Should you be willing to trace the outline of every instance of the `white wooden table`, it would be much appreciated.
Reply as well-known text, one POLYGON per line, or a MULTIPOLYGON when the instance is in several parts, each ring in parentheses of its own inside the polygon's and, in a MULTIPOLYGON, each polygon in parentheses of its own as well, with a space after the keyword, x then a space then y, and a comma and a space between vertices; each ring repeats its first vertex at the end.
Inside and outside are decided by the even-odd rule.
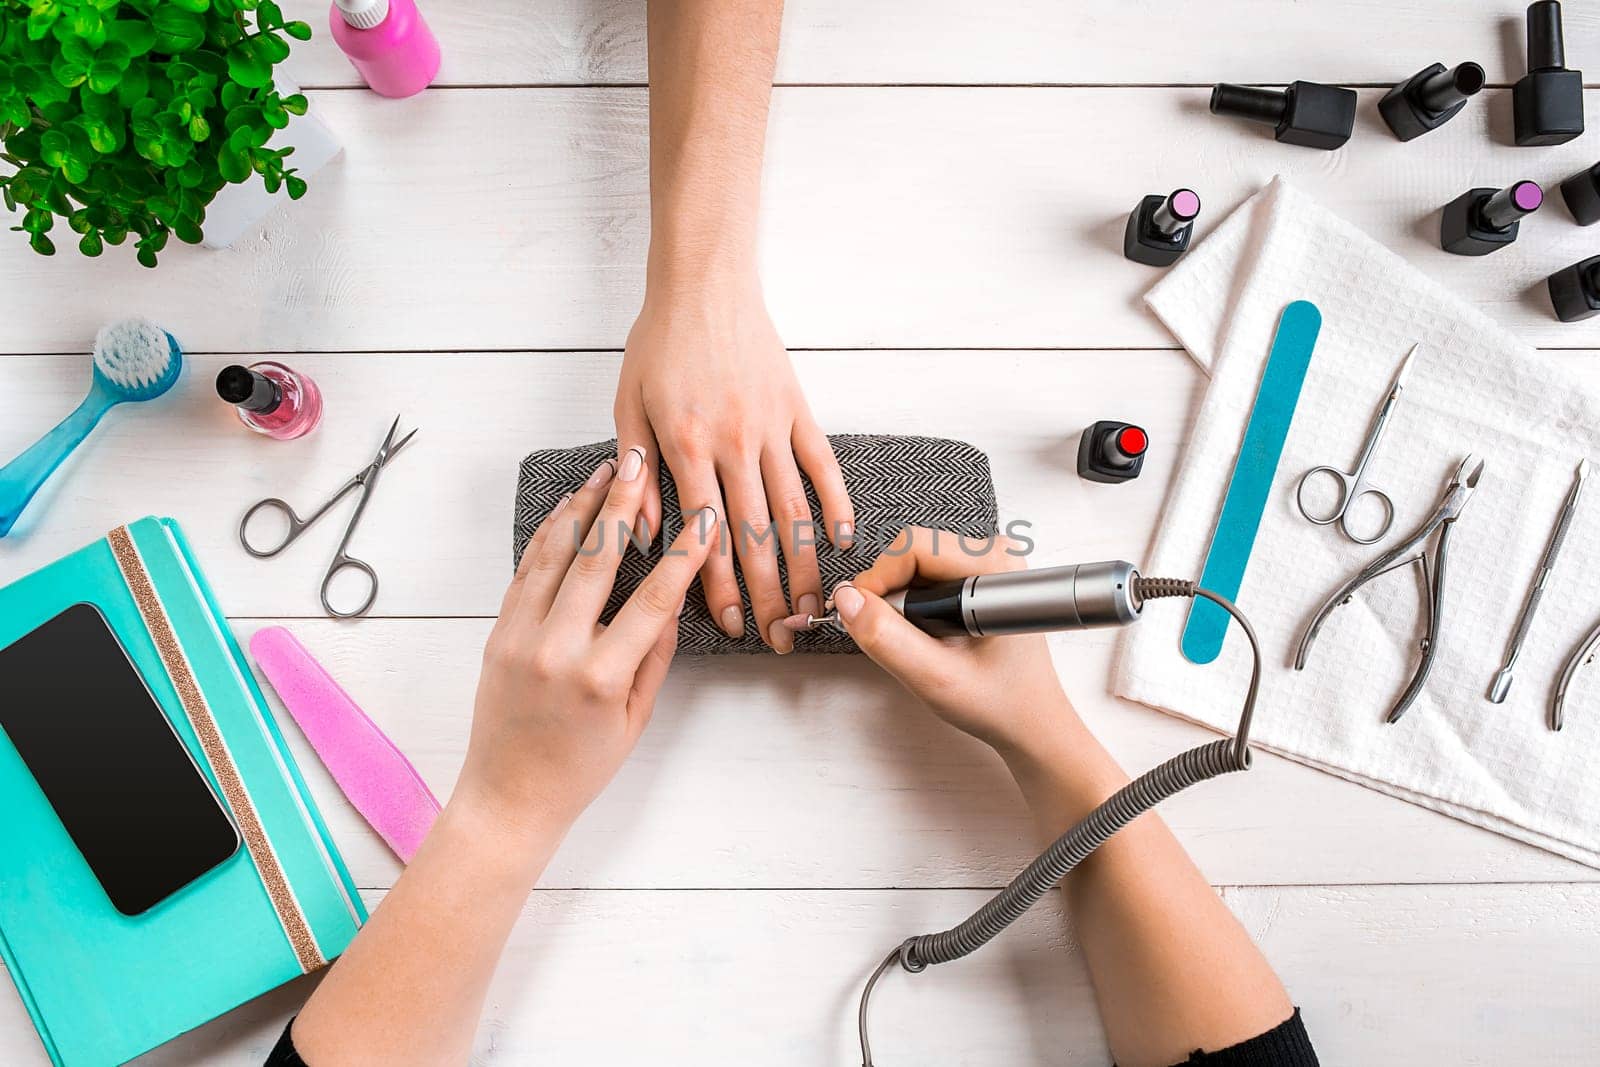
MULTIPOLYGON (((122 256, 41 260, 0 232, 0 281, 12 295, 0 334, 0 457, 22 448, 81 396, 94 329, 116 315, 146 313, 178 334, 192 362, 185 387, 148 409, 116 414, 0 545, 0 581, 10 580, 133 517, 158 512, 185 524, 240 635, 285 620, 447 795, 462 759, 479 653, 509 569, 512 484, 525 451, 606 438, 619 349, 639 301, 648 222, 643 0, 482 0, 427 8, 448 56, 439 87, 406 103, 368 95, 323 32, 290 65, 348 153, 257 235, 225 253, 175 248, 153 274, 122 256), (422 431, 374 500, 359 549, 387 579, 371 619, 342 625, 320 618, 314 588, 338 530, 324 527, 281 561, 249 561, 232 537, 242 507, 268 492, 309 501, 363 462, 396 412, 422 431), (247 435, 208 387, 222 363, 277 352, 322 383, 328 418, 314 437, 286 445, 247 435)), ((1122 218, 1142 194, 1191 184, 1206 198, 1201 234, 1275 173, 1284 173, 1517 332, 1581 368, 1595 363, 1600 324, 1559 325, 1538 290, 1547 272, 1600 250, 1555 201, 1525 225, 1522 242, 1484 262, 1447 257, 1430 239, 1437 208, 1465 188, 1529 177, 1550 184, 1600 158, 1600 134, 1542 152, 1509 148, 1509 83, 1521 74, 1521 0, 1366 0, 1074 3, 1057 0, 792 0, 773 110, 763 237, 768 296, 820 422, 831 431, 926 432, 966 438, 991 454, 1004 514, 1035 521, 1043 562, 1139 555, 1146 549, 1205 382, 1138 299, 1156 275, 1119 257, 1122 218), (1276 145, 1265 131, 1204 113, 1209 83, 1299 78, 1363 86, 1357 138, 1336 155, 1276 145), (1482 62, 1492 85, 1444 130, 1403 146, 1379 126, 1380 88, 1435 60, 1482 62), (1142 422, 1155 442, 1143 479, 1124 487, 1091 487, 1072 473, 1076 432, 1100 416, 1142 422)), ((868 968, 901 937, 960 918, 1032 854, 1025 813, 988 752, 929 719, 867 663, 765 658, 681 662, 637 754, 575 830, 528 906, 490 995, 475 1062, 487 1064, 853 1064, 854 1001, 868 968)), ((1329 1064, 1595 1063, 1600 1054, 1600 873, 1273 757, 1169 803, 1164 814, 1282 973, 1329 1064)), ((885 986, 874 1016, 885 1063, 1058 1064, 1107 1062, 1085 975, 1060 913, 1046 908, 972 960, 885 986)), ((1197 729, 1105 695, 1112 637, 1086 634, 1054 644, 1069 693, 1128 768, 1142 769, 1202 737, 1197 729)), ((302 981, 228 1015, 148 1057, 151 1063, 257 1064, 311 987, 302 981)), ((289 729, 368 904, 378 905, 399 868, 289 729)), ((1569 57, 1600 81, 1600 11, 1586 0, 1566 5, 1569 57)), ((0 1062, 45 1063, 21 1005, 0 994, 0 1062)), ((295 0, 292 13, 324 25, 321 3, 295 0)))

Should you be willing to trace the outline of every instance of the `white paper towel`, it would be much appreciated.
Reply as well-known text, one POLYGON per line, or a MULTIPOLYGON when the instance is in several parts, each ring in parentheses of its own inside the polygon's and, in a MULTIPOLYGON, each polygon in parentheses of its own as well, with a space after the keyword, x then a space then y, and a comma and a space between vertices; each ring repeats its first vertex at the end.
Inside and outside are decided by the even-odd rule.
MULTIPOLYGON (((1212 378, 1144 574, 1199 578, 1281 310, 1293 300, 1308 299, 1323 311, 1322 329, 1237 602, 1260 633, 1267 662, 1252 740, 1262 747, 1600 868, 1600 663, 1579 674, 1560 734, 1546 727, 1548 703, 1563 662, 1600 617, 1600 488, 1585 493, 1504 705, 1485 698, 1581 457, 1600 458, 1600 396, 1372 239, 1279 179, 1247 202, 1150 292, 1146 301, 1212 378), (1328 620, 1302 673, 1291 665, 1303 625, 1332 590, 1431 514, 1451 473, 1469 451, 1487 460, 1484 476, 1453 531, 1436 666, 1423 694, 1398 725, 1383 722, 1418 662, 1423 591, 1418 568, 1399 569, 1372 582, 1328 620), (1295 482, 1312 465, 1349 469, 1397 369, 1414 343, 1423 345, 1367 478, 1395 499, 1395 525, 1384 542, 1365 548, 1302 518, 1294 505, 1295 482)), ((1185 612, 1151 612, 1126 636, 1114 675, 1114 692, 1223 731, 1233 730, 1249 672, 1248 648, 1235 627, 1216 663, 1196 667, 1178 652, 1185 612)))

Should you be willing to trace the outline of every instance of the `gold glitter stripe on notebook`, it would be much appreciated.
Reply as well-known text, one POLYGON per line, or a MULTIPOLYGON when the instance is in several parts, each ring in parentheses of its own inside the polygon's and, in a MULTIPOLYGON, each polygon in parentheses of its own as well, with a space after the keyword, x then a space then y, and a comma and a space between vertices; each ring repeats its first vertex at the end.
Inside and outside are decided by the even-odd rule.
POLYGON ((326 964, 299 903, 285 875, 235 763, 127 526, 122 526, 107 534, 108 542, 201 747, 206 760, 232 812, 278 918, 303 971, 308 973, 326 964))

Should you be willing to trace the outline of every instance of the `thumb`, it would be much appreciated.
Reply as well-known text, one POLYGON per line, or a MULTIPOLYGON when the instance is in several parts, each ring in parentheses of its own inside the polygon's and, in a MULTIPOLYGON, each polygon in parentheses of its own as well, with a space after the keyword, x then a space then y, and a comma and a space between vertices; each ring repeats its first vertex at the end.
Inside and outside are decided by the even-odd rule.
POLYGON ((862 651, 915 694, 922 696, 938 684, 937 664, 946 652, 938 640, 918 629, 875 593, 844 583, 834 589, 833 598, 841 623, 862 651))

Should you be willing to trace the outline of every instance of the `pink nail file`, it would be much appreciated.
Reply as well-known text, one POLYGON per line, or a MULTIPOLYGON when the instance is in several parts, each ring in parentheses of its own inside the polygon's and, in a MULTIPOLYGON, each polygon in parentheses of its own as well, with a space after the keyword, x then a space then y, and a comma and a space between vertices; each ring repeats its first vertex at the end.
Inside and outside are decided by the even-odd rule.
POLYGON ((401 859, 409 864, 442 807, 409 761, 289 631, 279 626, 260 629, 250 641, 251 653, 311 745, 349 801, 401 859))

